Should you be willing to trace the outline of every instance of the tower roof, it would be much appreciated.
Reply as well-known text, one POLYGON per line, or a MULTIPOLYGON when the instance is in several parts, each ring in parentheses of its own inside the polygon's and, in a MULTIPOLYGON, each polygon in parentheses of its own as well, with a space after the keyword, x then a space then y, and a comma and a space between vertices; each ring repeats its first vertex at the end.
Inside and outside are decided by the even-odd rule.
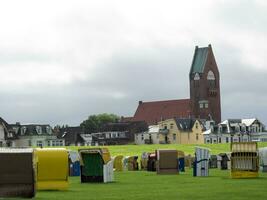
POLYGON ((203 73, 204 69, 204 68, 207 60, 210 44, 209 47, 198 48, 198 46, 196 46, 191 67, 190 73, 203 73))

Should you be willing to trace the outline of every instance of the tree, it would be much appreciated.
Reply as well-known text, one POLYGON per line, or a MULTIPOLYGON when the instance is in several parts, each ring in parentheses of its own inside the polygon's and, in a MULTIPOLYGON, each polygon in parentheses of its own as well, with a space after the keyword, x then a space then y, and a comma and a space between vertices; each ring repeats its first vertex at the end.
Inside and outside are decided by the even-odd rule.
POLYGON ((113 123, 118 121, 120 117, 114 114, 110 114, 104 113, 102 114, 94 115, 90 115, 87 120, 84 120, 80 125, 83 129, 84 127, 85 132, 91 133, 99 131, 99 130, 104 124, 113 122, 113 123))

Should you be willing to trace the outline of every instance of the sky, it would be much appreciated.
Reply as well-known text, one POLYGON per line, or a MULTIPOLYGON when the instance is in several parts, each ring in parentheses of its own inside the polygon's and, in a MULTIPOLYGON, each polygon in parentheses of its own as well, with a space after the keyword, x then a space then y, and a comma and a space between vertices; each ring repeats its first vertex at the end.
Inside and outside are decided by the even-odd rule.
POLYGON ((235 118, 251 118, 256 117, 267 125, 267 88, 266 84, 267 70, 267 65, 265 61, 267 50, 267 1, 263 0, 248 1, 244 0, 205 0, 199 1, 189 0, 185 1, 169 0, 114 0, 110 1, 96 0, 86 1, 48 0, 44 1, 28 0, 0 1, 0 116, 10 123, 40 123, 78 125, 90 115, 102 113, 114 113, 120 116, 133 116, 139 100, 148 101, 189 98, 189 72, 196 44, 200 47, 211 45, 220 71, 222 119, 235 118))

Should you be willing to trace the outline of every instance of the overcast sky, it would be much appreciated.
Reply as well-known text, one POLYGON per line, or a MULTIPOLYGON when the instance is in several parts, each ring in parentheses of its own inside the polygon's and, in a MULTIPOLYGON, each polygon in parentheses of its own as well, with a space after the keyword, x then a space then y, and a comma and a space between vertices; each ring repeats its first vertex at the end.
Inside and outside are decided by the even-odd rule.
POLYGON ((267 66, 266 62, 267 50, 267 0, 248 1, 216 0, 188 1, 122 0, 103 1, 99 0, 84 1, 48 0, 44 1, 10 0, 0 2, 0 116, 9 122, 62 124, 77 125, 89 115, 106 112, 126 116, 133 116, 139 100, 145 101, 189 98, 189 80, 188 76, 195 46, 206 46, 211 43, 220 72, 221 85, 222 119, 233 118, 244 118, 257 117, 267 125, 267 66))

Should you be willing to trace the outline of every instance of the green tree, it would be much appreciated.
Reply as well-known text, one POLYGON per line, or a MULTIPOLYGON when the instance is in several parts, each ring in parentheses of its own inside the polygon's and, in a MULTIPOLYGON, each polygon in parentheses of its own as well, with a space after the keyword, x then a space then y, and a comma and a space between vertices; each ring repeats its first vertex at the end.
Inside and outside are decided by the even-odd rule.
POLYGON ((99 131, 99 130, 104 124, 112 122, 116 122, 118 121, 120 117, 114 114, 110 114, 105 113, 96 115, 91 115, 87 118, 89 119, 84 120, 80 125, 86 132, 90 133, 99 131))

